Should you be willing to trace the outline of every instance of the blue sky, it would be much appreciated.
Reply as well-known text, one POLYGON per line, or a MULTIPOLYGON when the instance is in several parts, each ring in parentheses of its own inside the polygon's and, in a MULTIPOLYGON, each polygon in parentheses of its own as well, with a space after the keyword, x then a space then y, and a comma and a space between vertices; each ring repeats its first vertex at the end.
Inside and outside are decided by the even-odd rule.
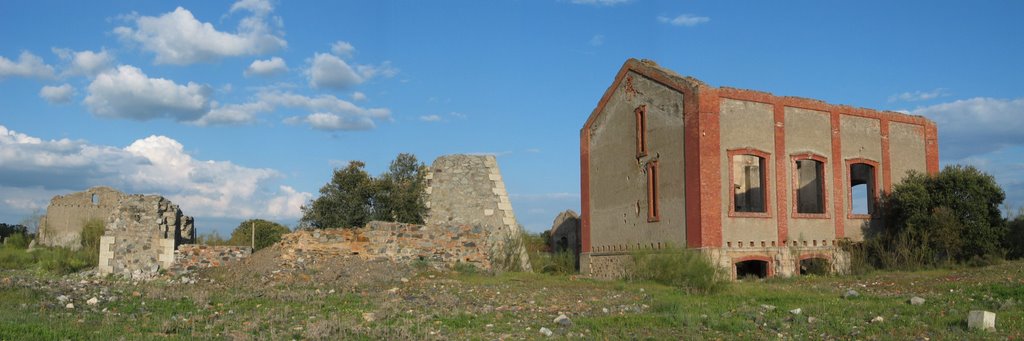
POLYGON ((361 159, 372 174, 379 174, 398 153, 409 151, 428 164, 439 155, 458 153, 496 153, 519 221, 530 231, 546 230, 560 210, 579 210, 579 129, 626 58, 646 58, 715 86, 747 88, 871 108, 905 111, 927 116, 939 124, 941 164, 973 164, 994 175, 1006 190, 1010 207, 1024 206, 1024 53, 1023 2, 866 1, 858 2, 737 2, 580 0, 522 1, 293 2, 244 0, 237 2, 38 1, 0 2, 0 222, 16 223, 45 206, 52 196, 104 184, 129 192, 163 194, 196 218, 199 231, 226 233, 244 219, 258 216, 294 226, 302 203, 314 197, 336 167, 361 159))

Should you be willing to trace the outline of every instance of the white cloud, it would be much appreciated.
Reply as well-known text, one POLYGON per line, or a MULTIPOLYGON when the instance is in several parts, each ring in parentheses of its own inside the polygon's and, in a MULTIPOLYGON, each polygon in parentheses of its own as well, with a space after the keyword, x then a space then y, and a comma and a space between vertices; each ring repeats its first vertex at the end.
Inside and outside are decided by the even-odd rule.
POLYGON ((62 73, 65 76, 84 76, 91 77, 110 68, 114 61, 114 56, 103 48, 100 52, 95 52, 87 50, 81 51, 73 51, 69 49, 63 49, 53 48, 52 51, 68 64, 62 73))
POLYGON ((356 67, 364 79, 368 79, 373 78, 377 76, 382 76, 388 78, 394 77, 399 73, 398 69, 392 66, 390 61, 386 61, 377 66, 369 65, 360 65, 356 67))
POLYGON ((308 72, 310 86, 316 88, 331 88, 342 89, 351 87, 361 83, 365 80, 350 66, 345 61, 334 55, 322 53, 316 53, 313 58, 311 66, 308 72))
POLYGON ((190 121, 197 120, 209 111, 211 89, 207 86, 190 82, 185 85, 180 85, 170 80, 159 78, 150 78, 139 69, 129 65, 120 65, 115 69, 99 74, 88 86, 88 95, 84 101, 89 110, 98 116, 144 120, 167 117, 179 121, 190 121))
POLYGON ((113 30, 122 40, 139 44, 143 50, 155 53, 155 62, 159 64, 170 64, 185 65, 228 57, 268 53, 286 47, 287 43, 279 34, 272 31, 266 22, 265 17, 272 9, 267 1, 251 1, 243 0, 232 5, 232 12, 239 10, 247 10, 253 12, 254 16, 242 18, 236 33, 218 31, 212 24, 198 21, 190 11, 181 7, 157 17, 134 15, 130 17, 135 27, 120 26, 113 30))
POLYGON ((344 57, 352 57, 355 51, 355 47, 351 44, 347 42, 343 41, 337 41, 331 45, 331 49, 332 53, 337 56, 344 57))
POLYGON ((332 115, 338 119, 318 115, 311 119, 299 117, 290 117, 285 119, 285 123, 293 124, 304 123, 316 124, 314 128, 325 130, 360 130, 371 129, 375 127, 374 120, 392 121, 390 110, 386 108, 364 108, 331 95, 323 95, 312 97, 286 92, 270 90, 258 93, 252 101, 247 103, 216 106, 202 117, 190 122, 201 126, 223 124, 245 124, 255 122, 259 113, 271 112, 281 108, 297 108, 306 110, 311 113, 318 113, 332 115))
POLYGON ((46 79, 54 77, 54 68, 46 63, 39 57, 27 51, 24 51, 20 54, 17 63, 0 55, 0 80, 9 77, 17 76, 18 77, 26 77, 46 79))
POLYGON ((462 113, 456 112, 453 112, 449 113, 450 116, 455 117, 460 119, 464 119, 468 117, 467 115, 462 113))
POLYGON ((612 6, 616 5, 623 4, 630 2, 632 0, 571 0, 571 3, 576 4, 586 5, 607 6, 612 6))
POLYGON ((363 101, 367 100, 367 96, 364 93, 360 92, 356 91, 358 92, 354 92, 351 96, 352 100, 357 101, 363 101))
POLYGON ((589 42, 591 46, 602 46, 604 43, 604 38, 606 38, 602 35, 598 34, 599 35, 594 35, 589 42))
POLYGON ((365 130, 373 129, 375 125, 373 121, 367 117, 351 116, 346 116, 330 113, 314 113, 307 116, 303 119, 296 120, 295 118, 291 118, 285 123, 303 122, 307 123, 314 129, 326 131, 342 131, 365 130))
POLYGON ((57 104, 61 104, 70 102, 73 94, 74 94, 74 88, 69 84, 66 83, 58 86, 45 86, 39 91, 39 96, 50 103, 57 104))
POLYGON ((913 113, 926 116, 937 123, 941 153, 942 158, 959 159, 974 155, 996 151, 1007 147, 1024 145, 1024 111, 1024 98, 1010 99, 1002 99, 978 97, 912 109, 913 113))
POLYGON ((658 22, 669 24, 675 26, 686 26, 690 27, 709 22, 710 18, 708 17, 692 15, 693 14, 683 14, 673 18, 662 16, 658 16, 657 19, 658 22))
POLYGON ((79 191, 91 186, 109 185, 129 193, 154 193, 163 195, 182 207, 186 214, 202 217, 219 217, 246 218, 256 215, 269 214, 274 218, 296 218, 300 216, 299 206, 312 195, 274 182, 283 176, 273 169, 243 167, 228 161, 194 159, 178 141, 164 136, 151 136, 137 140, 123 148, 90 144, 79 140, 46 140, 9 130, 0 124, 0 159, 12 161, 0 164, 0 188, 32 189, 13 193, 5 190, 4 205, 18 209, 32 208, 35 203, 44 202, 55 192, 79 191))
POLYGON ((242 124, 248 124, 256 121, 258 113, 271 111, 274 109, 272 105, 262 102, 251 102, 240 104, 231 104, 215 107, 200 118, 190 123, 200 126, 242 124))
POLYGON ((439 115, 433 114, 431 115, 420 116, 419 118, 421 121, 430 122, 434 122, 441 121, 442 119, 439 115))
POLYGON ((265 76, 269 76, 283 73, 288 71, 288 67, 283 59, 279 57, 272 57, 271 59, 265 60, 256 60, 251 63, 244 73, 247 76, 254 75, 265 76))
POLYGON ((908 102, 929 100, 950 95, 946 91, 946 89, 938 88, 931 91, 924 92, 920 91, 910 92, 906 92, 890 96, 888 100, 890 103, 900 101, 908 102))

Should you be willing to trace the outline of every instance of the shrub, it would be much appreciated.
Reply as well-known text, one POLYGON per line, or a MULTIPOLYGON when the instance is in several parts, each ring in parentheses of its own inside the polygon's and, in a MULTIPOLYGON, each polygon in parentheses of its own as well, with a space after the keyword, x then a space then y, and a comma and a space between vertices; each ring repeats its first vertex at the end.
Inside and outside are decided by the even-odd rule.
POLYGON ((705 293, 717 291, 723 287, 724 283, 718 274, 718 270, 704 255, 692 250, 671 247, 665 250, 653 251, 639 251, 632 254, 633 263, 627 270, 627 280, 648 280, 682 289, 689 292, 705 293))
POLYGON ((15 249, 26 249, 30 243, 30 239, 24 234, 19 233, 17 234, 13 234, 7 237, 4 241, 4 247, 7 247, 15 249))
POLYGON ((289 233, 291 231, 286 226, 273 222, 261 219, 251 219, 241 222, 232 233, 228 244, 232 245, 247 246, 252 244, 252 231, 254 227, 256 234, 254 251, 259 250, 272 245, 280 241, 282 235, 289 233))
POLYGON ((76 258, 79 258, 88 265, 95 266, 98 264, 98 260, 100 247, 100 239, 105 230, 104 221, 97 219, 91 219, 85 223, 81 232, 80 233, 81 249, 77 252, 76 258))
POLYGON ((1024 258, 1024 215, 1017 215, 1016 217, 1008 222, 1008 229, 1006 237, 1004 240, 1004 245, 1007 249, 1007 258, 1014 259, 1024 258))
MULTIPOLYGON (((523 269, 523 256, 529 257, 525 247, 526 241, 530 239, 529 234, 522 232, 517 234, 511 235, 505 238, 501 244, 491 250, 489 257, 494 270, 500 272, 504 271, 515 272, 523 271, 529 269, 523 269)), ((526 258, 527 265, 532 267, 531 260, 526 258)))

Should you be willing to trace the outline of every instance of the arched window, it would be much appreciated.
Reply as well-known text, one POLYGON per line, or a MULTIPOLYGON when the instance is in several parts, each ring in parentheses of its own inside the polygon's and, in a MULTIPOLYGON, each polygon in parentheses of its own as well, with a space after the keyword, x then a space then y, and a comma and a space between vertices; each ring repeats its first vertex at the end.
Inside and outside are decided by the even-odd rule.
POLYGON ((849 195, 849 210, 851 216, 866 216, 874 213, 875 205, 875 200, 877 196, 876 179, 876 165, 873 161, 863 160, 848 160, 848 177, 850 189, 849 195))

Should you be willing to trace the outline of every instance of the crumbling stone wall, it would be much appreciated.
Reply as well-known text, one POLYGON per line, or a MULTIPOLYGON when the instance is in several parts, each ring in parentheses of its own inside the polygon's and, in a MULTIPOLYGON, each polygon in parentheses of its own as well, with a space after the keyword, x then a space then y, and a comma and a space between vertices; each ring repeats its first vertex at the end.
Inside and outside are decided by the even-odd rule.
POLYGON ((361 228, 347 229, 303 230, 284 235, 279 243, 273 247, 280 248, 283 260, 298 263, 314 262, 318 259, 347 256, 353 256, 365 259, 385 259, 405 263, 420 260, 443 264, 468 263, 486 271, 492 268, 488 252, 489 248, 489 233, 482 227, 466 225, 419 225, 374 221, 361 228))
POLYGON ((174 251, 180 243, 191 243, 195 237, 192 218, 183 215, 179 207, 163 197, 154 195, 126 195, 121 198, 111 215, 107 217, 105 232, 101 239, 98 271, 102 274, 115 274, 135 278, 146 278, 156 275, 160 269, 167 269, 175 262, 174 251))
POLYGON ((491 155, 447 155, 436 158, 427 174, 428 184, 427 188, 429 213, 425 220, 427 225, 445 226, 460 225, 472 226, 485 231, 487 241, 491 248, 490 253, 499 261, 518 250, 521 269, 529 271, 530 265, 526 250, 521 243, 521 230, 516 220, 495 156, 491 155))
POLYGON ((200 269, 221 266, 241 260, 250 256, 252 252, 251 248, 247 246, 240 246, 220 245, 216 246, 192 244, 180 245, 174 253, 174 263, 169 270, 172 273, 179 274, 200 269))
POLYGON ((576 260, 575 266, 578 271, 579 267, 579 256, 581 252, 580 225, 580 220, 577 214, 571 210, 567 210, 560 213, 554 220, 549 233, 549 243, 550 247, 553 252, 571 252, 576 260))
POLYGON ((44 246, 65 247, 76 250, 81 247, 80 234, 86 222, 93 219, 104 221, 114 210, 120 200, 125 194, 109 187, 101 186, 87 189, 85 191, 56 196, 52 198, 47 208, 46 215, 41 218, 37 239, 37 243, 44 246))

